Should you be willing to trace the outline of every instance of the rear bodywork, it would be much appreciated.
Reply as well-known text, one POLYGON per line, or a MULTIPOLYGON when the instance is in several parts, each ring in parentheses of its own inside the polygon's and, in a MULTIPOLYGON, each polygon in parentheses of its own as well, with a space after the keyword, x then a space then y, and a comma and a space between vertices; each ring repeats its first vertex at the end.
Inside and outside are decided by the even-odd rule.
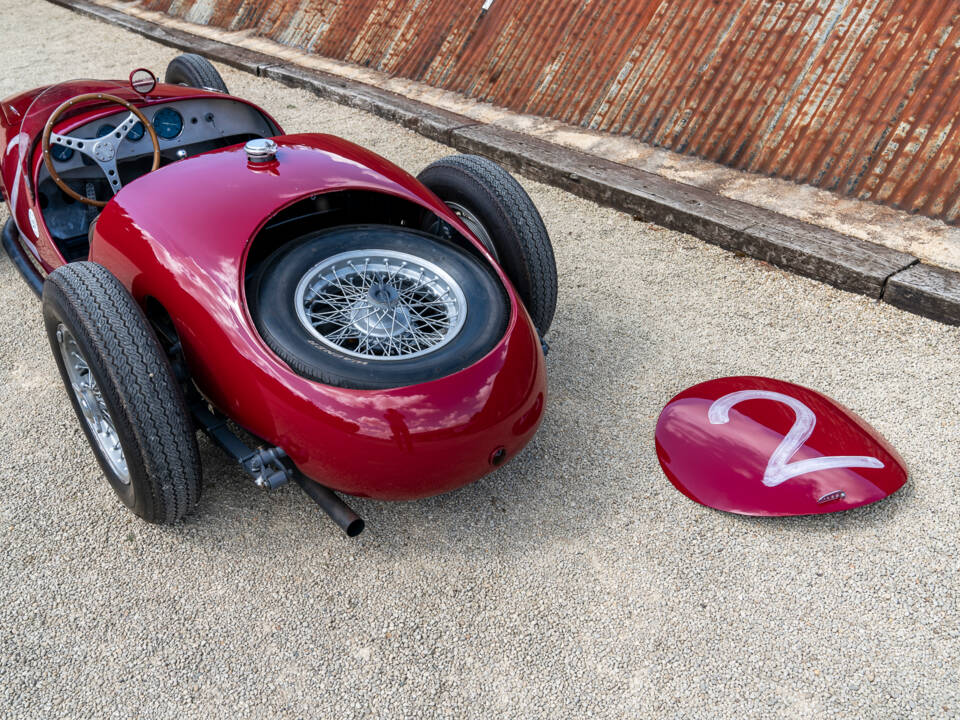
MULTIPOLYGON (((159 304, 173 322, 192 381, 212 406, 267 443, 282 448, 304 474, 322 484, 345 493, 383 499, 410 499, 446 492, 481 477, 525 446, 539 426, 547 396, 544 360, 539 337, 508 279, 476 238, 440 200, 407 173, 369 151, 327 134, 275 136, 279 148, 275 163, 250 164, 241 145, 209 152, 167 165, 126 185, 101 212, 91 235, 89 259, 111 270, 143 308, 159 304), (494 268, 509 299, 510 315, 505 335, 482 360, 450 376, 414 386, 371 391, 352 390, 324 385, 296 375, 258 336, 245 301, 245 280, 251 245, 266 223, 279 213, 312 196, 356 190, 413 204, 448 224, 460 241, 494 268)), ((31 182, 36 182, 40 158, 22 164, 18 154, 34 146, 43 126, 13 134, 8 122, 2 131, 5 151, 2 175, 5 191, 18 190, 12 209, 22 236, 30 231, 31 193, 16 168, 30 166, 31 182)), ((43 273, 63 263, 41 222, 26 244, 43 273)), ((168 97, 206 92, 160 85, 155 95, 168 97)), ((33 102, 24 96, 2 102, 4 116, 33 102)), ((66 132, 81 120, 73 118, 57 131, 66 132)))

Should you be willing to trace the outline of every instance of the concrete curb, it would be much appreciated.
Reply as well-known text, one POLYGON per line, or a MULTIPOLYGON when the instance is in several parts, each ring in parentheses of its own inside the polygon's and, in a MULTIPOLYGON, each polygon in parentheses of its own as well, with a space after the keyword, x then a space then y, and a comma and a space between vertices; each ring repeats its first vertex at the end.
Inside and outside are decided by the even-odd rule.
POLYGON ((666 178, 453 113, 359 82, 280 61, 278 58, 147 21, 82 0, 47 0, 77 12, 119 26, 178 49, 199 53, 230 66, 314 92, 318 96, 373 113, 461 151, 488 156, 514 171, 666 227, 688 233, 706 241, 846 290, 889 302, 895 306, 946 323, 960 325, 960 273, 923 264, 912 255, 825 229, 666 178))
POLYGON ((960 325, 960 273, 929 265, 918 263, 890 278, 887 283, 883 297, 885 301, 902 309, 949 324, 960 325))

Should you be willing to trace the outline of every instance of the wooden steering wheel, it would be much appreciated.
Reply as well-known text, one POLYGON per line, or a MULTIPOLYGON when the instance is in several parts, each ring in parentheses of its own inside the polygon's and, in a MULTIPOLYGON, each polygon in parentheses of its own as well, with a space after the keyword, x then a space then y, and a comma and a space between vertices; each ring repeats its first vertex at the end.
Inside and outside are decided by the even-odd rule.
POLYGON ((149 133, 153 148, 153 163, 150 172, 157 170, 160 163, 160 150, 158 138, 154 129, 143 113, 132 104, 116 96, 104 93, 90 93, 76 96, 60 105, 50 116, 45 126, 41 146, 45 165, 52 179, 66 194, 79 202, 97 207, 104 207, 108 202, 88 198, 76 192, 61 179, 54 166, 50 152, 51 144, 77 150, 95 162, 103 172, 113 193, 116 194, 122 186, 119 176, 116 162, 118 145, 139 120, 149 133), (77 138, 52 132, 54 125, 68 109, 79 103, 93 100, 101 100, 118 104, 129 110, 130 114, 117 128, 102 138, 77 138))

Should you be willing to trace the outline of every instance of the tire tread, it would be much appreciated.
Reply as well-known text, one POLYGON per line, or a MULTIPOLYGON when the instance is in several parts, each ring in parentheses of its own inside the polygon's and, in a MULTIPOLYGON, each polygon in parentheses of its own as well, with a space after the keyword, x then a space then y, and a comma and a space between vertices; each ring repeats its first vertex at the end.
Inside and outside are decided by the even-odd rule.
POLYGON ((557 299, 557 274, 555 257, 547 231, 540 215, 529 196, 516 179, 496 163, 482 156, 462 154, 444 157, 428 166, 417 178, 430 187, 432 176, 448 172, 458 176, 478 192, 488 194, 500 210, 503 219, 511 225, 519 244, 519 251, 524 260, 522 267, 512 269, 521 274, 530 295, 523 298, 533 321, 542 336, 546 334, 554 316, 557 299))
POLYGON ((55 292, 60 295, 61 305, 83 329, 98 354, 98 369, 109 375, 109 382, 100 391, 111 394, 113 401, 123 409, 124 418, 137 441, 142 458, 150 496, 145 505, 144 519, 159 523, 173 523, 193 509, 199 501, 201 468, 195 434, 180 388, 175 379, 172 370, 142 312, 125 288, 106 268, 91 262, 78 262, 63 266, 49 276, 44 293, 55 292))
POLYGON ((177 56, 168 64, 165 74, 164 81, 171 84, 176 84, 186 80, 188 85, 192 87, 213 89, 224 93, 228 93, 227 87, 222 77, 210 61, 204 57, 193 53, 185 53, 177 56))

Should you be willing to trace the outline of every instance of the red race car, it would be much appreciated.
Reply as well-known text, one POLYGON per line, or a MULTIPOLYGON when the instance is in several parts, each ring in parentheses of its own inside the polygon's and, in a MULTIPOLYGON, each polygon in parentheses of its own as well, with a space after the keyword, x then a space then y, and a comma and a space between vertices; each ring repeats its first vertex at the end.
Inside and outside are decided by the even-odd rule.
POLYGON ((26 92, 0 101, 1 181, 11 217, 3 229, 3 247, 27 283, 41 297, 46 332, 72 404, 108 481, 127 507, 151 522, 174 523, 195 506, 201 491, 201 470, 195 430, 200 428, 237 460, 261 488, 295 481, 352 536, 364 525, 333 491, 392 501, 440 494, 476 480, 509 460, 529 442, 540 424, 547 397, 543 339, 555 311, 557 284, 554 256, 546 229, 530 198, 506 171, 479 156, 453 156, 432 163, 416 179, 376 154, 329 134, 286 135, 268 112, 229 94, 216 68, 198 55, 180 55, 169 64, 162 84, 147 70, 134 70, 127 81, 73 81, 26 92))

